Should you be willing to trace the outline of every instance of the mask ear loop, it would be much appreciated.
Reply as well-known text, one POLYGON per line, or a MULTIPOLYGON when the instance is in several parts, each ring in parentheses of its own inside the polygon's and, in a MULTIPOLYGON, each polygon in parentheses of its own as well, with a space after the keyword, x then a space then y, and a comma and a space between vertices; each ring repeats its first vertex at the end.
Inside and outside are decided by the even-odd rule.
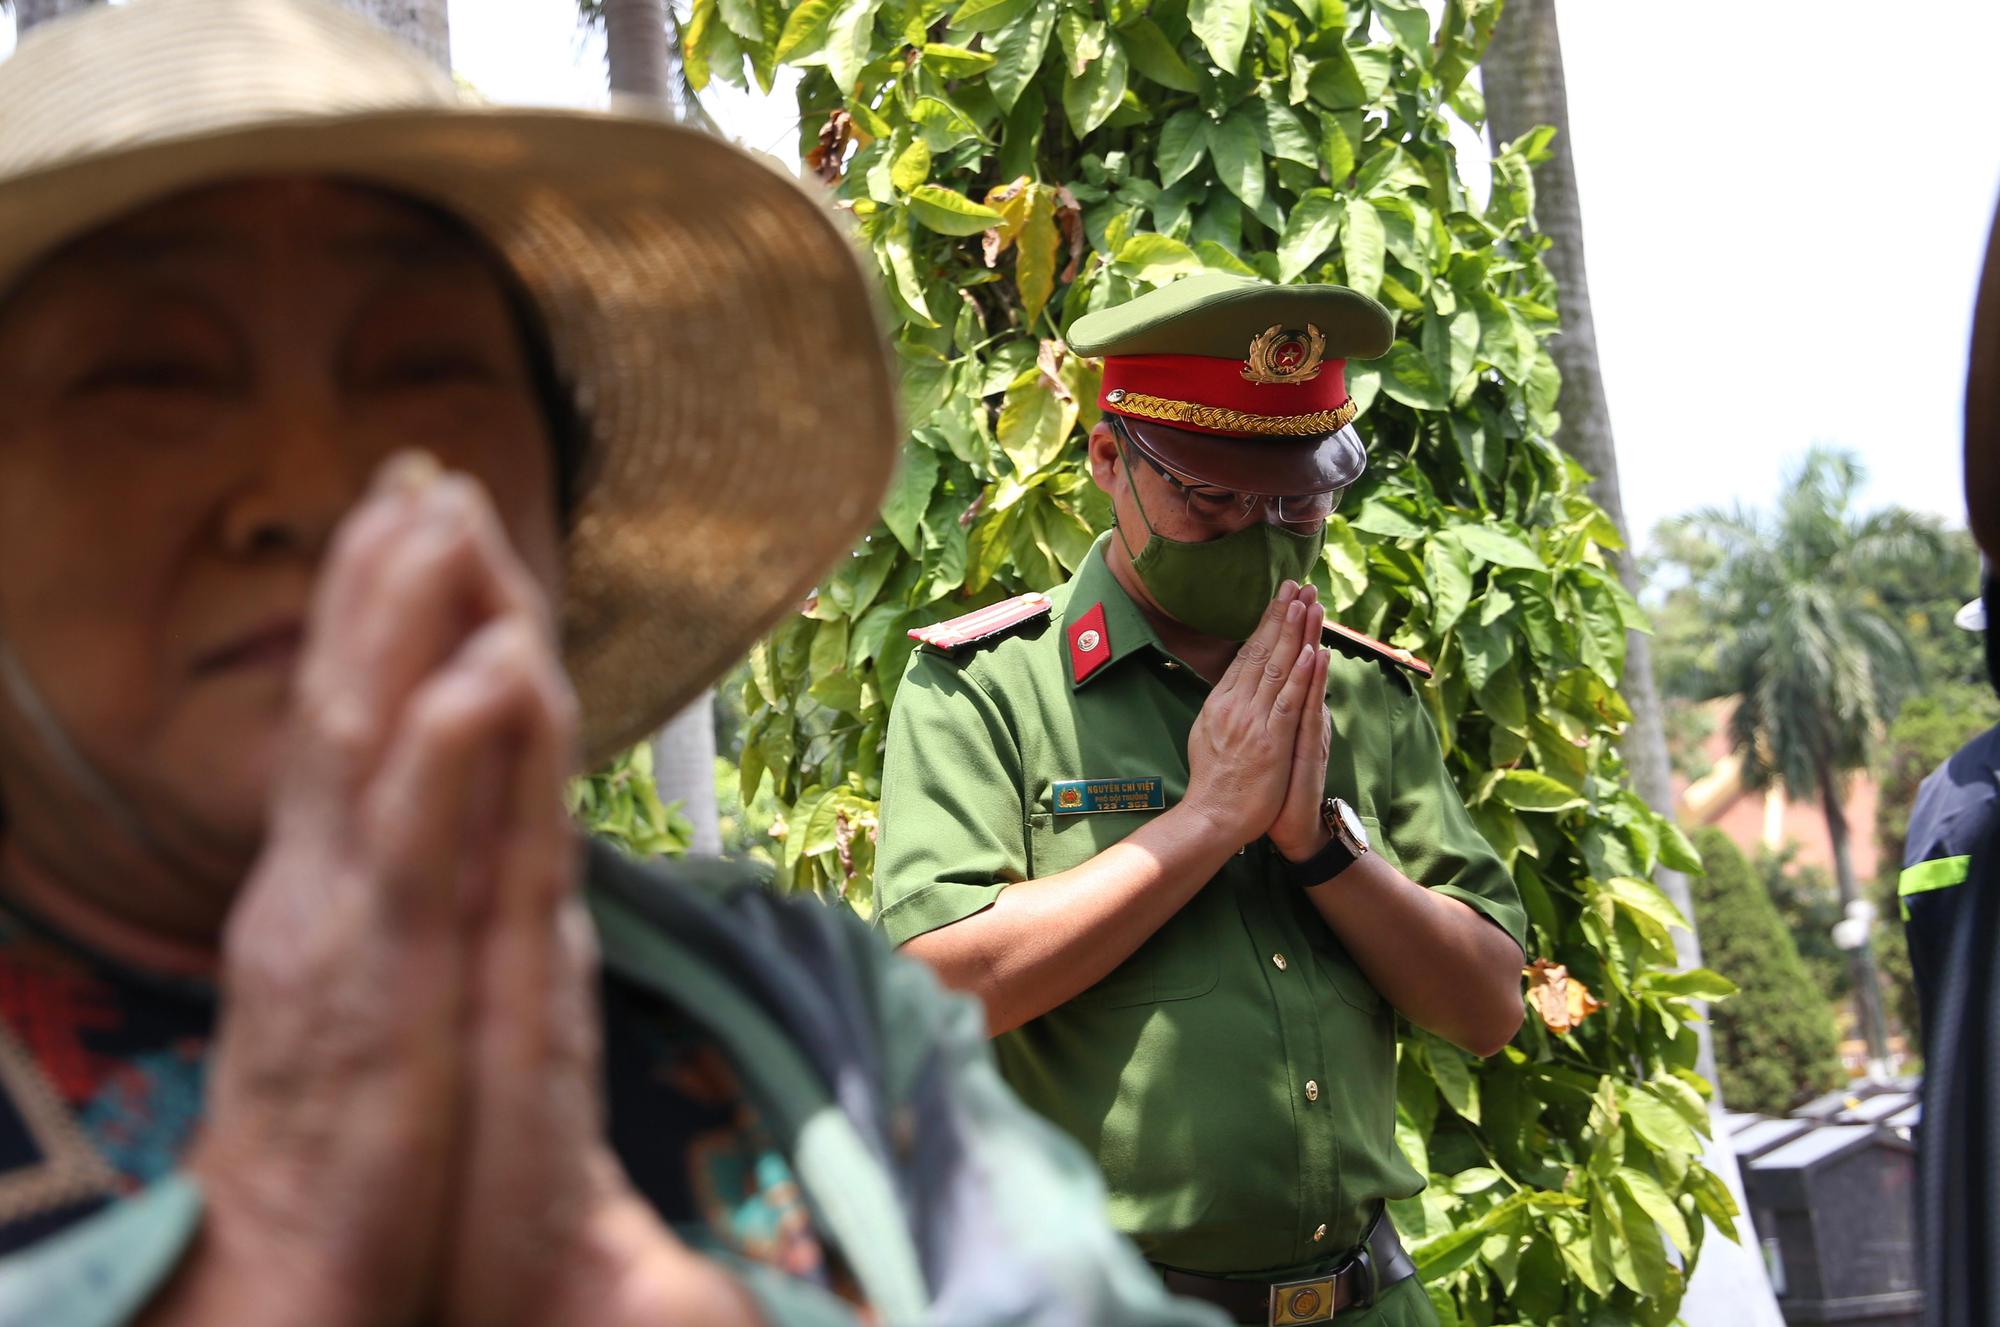
POLYGON ((47 705, 4 638, 0 636, 0 687, 34 732, 51 758, 89 802, 120 832, 146 854, 164 862, 175 858, 145 825, 127 799, 120 795, 78 750, 47 705))
MULTIPOLYGON (((1128 441, 1124 427, 1116 415, 1107 415, 1118 444, 1120 458, 1131 490, 1135 505, 1147 530, 1150 539, 1158 538, 1139 494, 1133 467, 1127 447, 1128 441)), ((1124 530, 1117 520, 1114 506, 1112 523, 1130 560, 1136 563, 1137 556, 1130 547, 1124 530)))

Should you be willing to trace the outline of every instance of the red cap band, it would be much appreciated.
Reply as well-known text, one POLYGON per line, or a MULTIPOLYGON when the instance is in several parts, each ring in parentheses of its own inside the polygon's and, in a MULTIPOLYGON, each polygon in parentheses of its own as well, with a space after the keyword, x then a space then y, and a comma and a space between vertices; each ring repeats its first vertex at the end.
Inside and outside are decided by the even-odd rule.
POLYGON ((1282 422, 1333 413, 1348 402, 1343 360, 1324 360, 1313 377, 1303 382, 1259 382, 1246 379, 1244 359, 1186 355, 1106 356, 1100 401, 1103 409, 1146 419, 1156 419, 1201 432, 1231 434, 1327 433, 1340 426, 1289 428, 1279 426, 1282 422))

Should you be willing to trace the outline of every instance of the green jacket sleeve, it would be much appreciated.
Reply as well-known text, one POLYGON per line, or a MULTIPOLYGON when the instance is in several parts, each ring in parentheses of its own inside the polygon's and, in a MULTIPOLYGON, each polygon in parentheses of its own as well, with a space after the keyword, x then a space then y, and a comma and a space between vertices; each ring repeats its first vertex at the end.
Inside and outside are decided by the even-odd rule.
POLYGON ((1022 798, 1022 766, 1017 742, 991 698, 952 660, 921 648, 914 656, 897 693, 887 738, 876 875, 877 921, 894 945, 985 909, 1007 884, 1025 878, 1028 860, 1022 798))
MULTIPOLYGON (((925 1129, 951 1135, 961 1148, 954 1187, 977 1221, 958 1221, 946 1207, 940 1224, 958 1231, 927 1260, 940 1272, 926 1323, 1001 1323, 1072 1327, 1222 1327, 1228 1320, 1210 1305, 1169 1295, 1157 1275, 1108 1220, 1106 1192, 1098 1169, 1078 1143, 1022 1104, 998 1073, 980 1006, 969 997, 943 991, 928 968, 899 956, 879 955, 873 981, 881 1025, 888 1030, 884 1069, 888 1096, 925 1129)), ((912 1161, 921 1164, 929 1148, 921 1139, 912 1150, 912 1161)))
POLYGON ((1409 686, 1391 682, 1388 687, 1393 714, 1391 775, 1393 786, 1387 831, 1404 873, 1417 882, 1467 904, 1500 927, 1525 950, 1526 916, 1515 881, 1473 822, 1446 767, 1439 738, 1426 707, 1409 686))
POLYGON ((110 1327, 130 1321, 172 1274, 200 1223, 201 1195, 192 1181, 178 1173, 108 1207, 52 1237, 0 1260, 0 1327, 110 1327))

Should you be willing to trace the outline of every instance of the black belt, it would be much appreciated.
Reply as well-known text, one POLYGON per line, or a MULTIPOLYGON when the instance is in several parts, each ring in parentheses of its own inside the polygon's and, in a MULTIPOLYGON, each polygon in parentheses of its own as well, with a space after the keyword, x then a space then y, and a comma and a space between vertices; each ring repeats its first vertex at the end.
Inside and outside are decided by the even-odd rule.
POLYGON ((1157 1267, 1166 1286, 1173 1293, 1206 1301, 1223 1309, 1238 1323, 1264 1323, 1274 1327, 1330 1322, 1339 1312, 1371 1306, 1381 1291, 1414 1275, 1416 1270, 1384 1209, 1378 1213, 1360 1244, 1347 1256, 1321 1275, 1279 1282, 1217 1278, 1157 1267))

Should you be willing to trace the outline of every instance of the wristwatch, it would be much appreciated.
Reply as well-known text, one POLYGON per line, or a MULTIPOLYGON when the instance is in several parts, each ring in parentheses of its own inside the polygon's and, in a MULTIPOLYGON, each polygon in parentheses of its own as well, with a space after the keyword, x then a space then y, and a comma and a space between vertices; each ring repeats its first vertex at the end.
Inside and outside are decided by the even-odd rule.
POLYGON ((1284 862, 1287 881, 1300 888, 1313 888, 1330 881, 1371 850, 1365 826, 1351 805, 1338 797, 1327 797, 1321 805, 1321 818, 1331 837, 1329 843, 1311 857, 1301 862, 1284 862))

